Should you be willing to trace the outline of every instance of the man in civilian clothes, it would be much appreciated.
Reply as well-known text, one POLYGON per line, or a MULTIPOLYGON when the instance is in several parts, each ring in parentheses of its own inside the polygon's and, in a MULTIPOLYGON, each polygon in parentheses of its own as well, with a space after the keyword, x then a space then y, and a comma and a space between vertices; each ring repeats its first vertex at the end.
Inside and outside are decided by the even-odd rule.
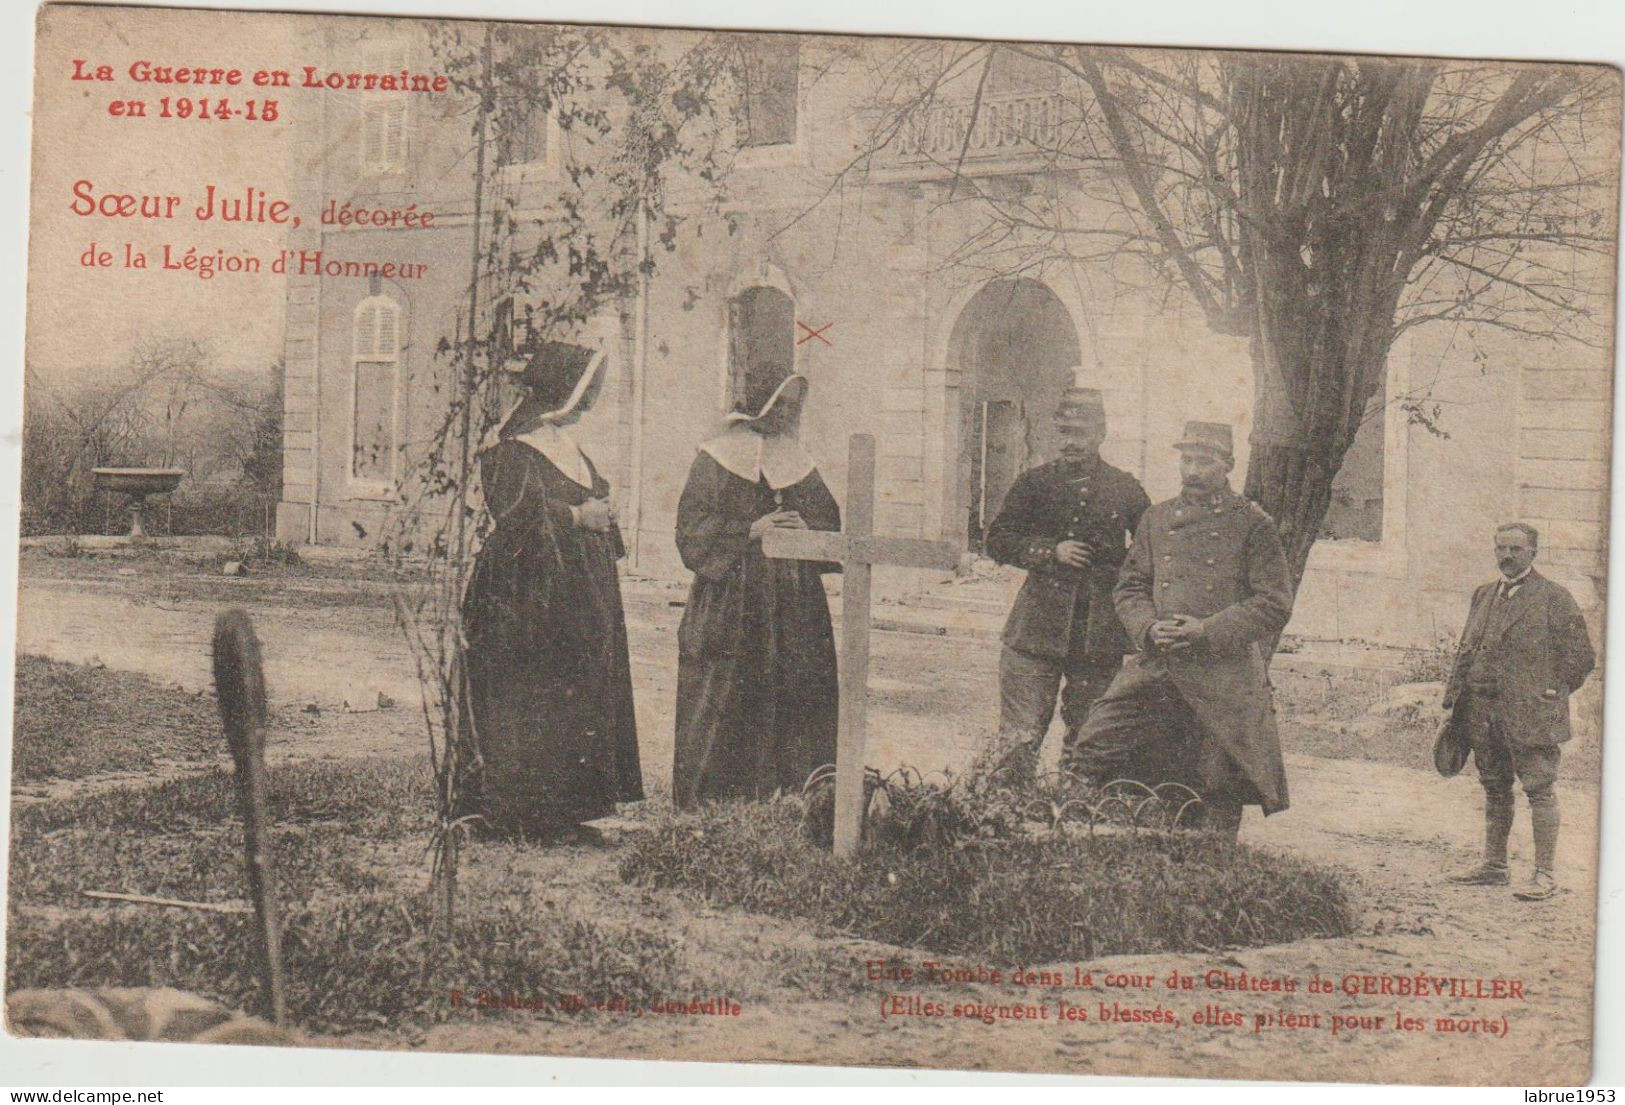
POLYGON ((1514 778, 1521 784, 1529 803, 1535 852, 1534 870, 1527 886, 1514 893, 1522 901, 1550 899, 1557 891, 1554 860, 1560 817, 1554 787, 1562 743, 1570 739, 1569 698, 1594 668, 1595 656, 1578 605, 1566 589, 1532 569, 1538 546, 1538 531, 1522 522, 1502 526, 1495 535, 1495 556, 1502 576, 1476 589, 1443 704, 1454 711, 1450 722, 1467 736, 1485 793, 1485 841, 1483 862, 1451 880, 1470 885, 1507 885, 1510 881, 1507 847, 1515 813, 1514 778))
POLYGON ((1012 486, 987 534, 987 550, 996 561, 1025 569, 1028 574, 1005 626, 1000 666, 1000 738, 1014 744, 1008 764, 1029 779, 1059 696, 1069 750, 1090 706, 1112 680, 1130 646, 1112 605, 1111 594, 1128 541, 1150 501, 1135 477, 1104 462, 1098 452, 1107 434, 1101 392, 1073 387, 1064 394, 1054 417, 1062 439, 1061 458, 1022 473, 1012 486))

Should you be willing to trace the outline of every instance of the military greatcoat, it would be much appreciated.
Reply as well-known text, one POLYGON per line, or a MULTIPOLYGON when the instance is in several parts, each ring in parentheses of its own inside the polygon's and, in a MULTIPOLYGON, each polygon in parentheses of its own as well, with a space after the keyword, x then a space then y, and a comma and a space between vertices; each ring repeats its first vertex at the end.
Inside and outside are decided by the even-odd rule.
POLYGON ((1151 507, 1142 519, 1114 590, 1115 607, 1136 649, 1094 709, 1078 740, 1084 763, 1090 741, 1115 735, 1104 730, 1131 721, 1135 704, 1178 696, 1200 727, 1200 738, 1224 753, 1218 761, 1204 753, 1203 763, 1228 761, 1229 770, 1244 777, 1243 802, 1260 804, 1266 814, 1287 808, 1288 796, 1264 653, 1289 620, 1293 594, 1286 558, 1272 519, 1255 504, 1227 488, 1212 493, 1186 494, 1151 507), (1202 619, 1202 637, 1184 650, 1157 651, 1149 640, 1152 623, 1179 614, 1202 619))

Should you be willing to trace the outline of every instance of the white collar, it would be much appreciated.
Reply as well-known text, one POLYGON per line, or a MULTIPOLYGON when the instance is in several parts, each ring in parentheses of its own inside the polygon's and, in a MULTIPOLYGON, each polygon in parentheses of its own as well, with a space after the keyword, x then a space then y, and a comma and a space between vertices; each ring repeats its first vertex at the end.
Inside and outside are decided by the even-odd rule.
POLYGON ((526 433, 513 436, 512 440, 523 443, 538 451, 549 460, 568 478, 582 486, 591 489, 593 482, 590 468, 584 454, 573 437, 566 428, 550 422, 544 422, 526 433))
POLYGON ((1502 590, 1508 590, 1519 585, 1526 580, 1532 571, 1532 566, 1526 567, 1520 574, 1515 577, 1506 577, 1503 575, 1499 581, 1502 590))
POLYGON ((734 424, 701 445, 700 449, 726 470, 748 482, 755 483, 764 477, 772 489, 779 490, 800 482, 816 469, 816 464, 794 438, 780 435, 766 436, 758 433, 746 424, 734 424))

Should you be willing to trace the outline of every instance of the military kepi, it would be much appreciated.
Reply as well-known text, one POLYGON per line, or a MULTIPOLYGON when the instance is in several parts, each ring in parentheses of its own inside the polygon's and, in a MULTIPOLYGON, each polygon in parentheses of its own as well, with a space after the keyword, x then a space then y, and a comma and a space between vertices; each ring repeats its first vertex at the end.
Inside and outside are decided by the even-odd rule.
POLYGON ((1233 457, 1232 430, 1229 424, 1201 421, 1187 421, 1182 439, 1174 443, 1175 449, 1201 449, 1216 453, 1227 458, 1233 457))
POLYGON ((1058 426, 1086 428, 1097 426, 1106 418, 1101 390, 1091 388, 1069 387, 1063 395, 1055 412, 1055 421, 1058 426))

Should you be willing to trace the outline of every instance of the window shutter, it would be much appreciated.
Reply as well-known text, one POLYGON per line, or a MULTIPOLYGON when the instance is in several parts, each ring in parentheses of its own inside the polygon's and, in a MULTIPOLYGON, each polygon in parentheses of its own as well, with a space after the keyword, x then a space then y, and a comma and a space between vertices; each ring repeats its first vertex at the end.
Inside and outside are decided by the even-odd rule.
POLYGON ((358 358, 371 357, 377 344, 377 325, 378 313, 376 304, 364 302, 358 309, 355 318, 353 342, 353 355, 358 358))
POLYGON ((790 144, 796 139, 799 80, 799 42, 792 36, 764 37, 747 46, 743 78, 743 125, 746 146, 790 144))
POLYGON ((374 484, 388 484, 395 479, 395 462, 398 449, 396 419, 397 390, 399 386, 400 306, 386 296, 376 296, 363 300, 355 309, 352 340, 353 407, 351 477, 374 484))
POLYGON ((399 351, 399 307, 386 298, 378 297, 363 301, 356 311, 353 340, 353 356, 363 359, 394 359, 399 351))
MULTIPOLYGON (((368 97, 362 106, 361 155, 364 170, 370 172, 398 172, 406 167, 408 152, 408 105, 407 92, 373 92, 362 94, 368 97)), ((396 74, 409 67, 409 49, 404 41, 365 43, 362 50, 362 63, 367 71, 396 74)))

